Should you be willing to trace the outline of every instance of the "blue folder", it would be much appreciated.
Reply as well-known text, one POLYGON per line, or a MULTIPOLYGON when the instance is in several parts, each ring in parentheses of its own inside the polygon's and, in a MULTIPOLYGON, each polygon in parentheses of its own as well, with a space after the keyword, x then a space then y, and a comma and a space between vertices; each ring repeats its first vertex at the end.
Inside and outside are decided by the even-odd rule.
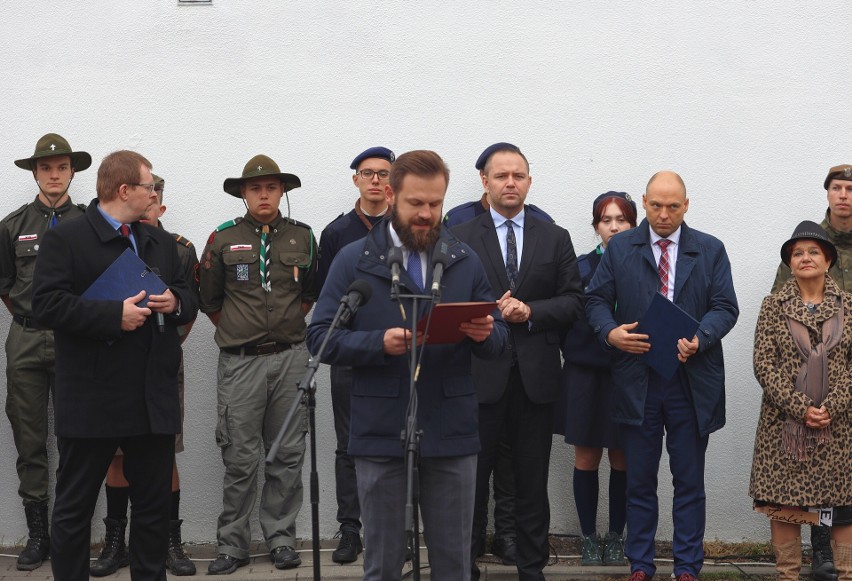
POLYGON ((142 290, 146 290, 146 295, 136 306, 146 308, 150 295, 162 295, 166 290, 167 286, 154 271, 139 258, 132 249, 128 248, 112 263, 82 295, 82 298, 88 299, 122 301, 137 294, 142 290))
POLYGON ((677 343, 679 339, 684 338, 690 341, 696 334, 700 323, 678 306, 657 291, 654 296, 648 309, 633 333, 648 334, 651 350, 641 355, 646 364, 667 380, 672 378, 679 365, 677 343))

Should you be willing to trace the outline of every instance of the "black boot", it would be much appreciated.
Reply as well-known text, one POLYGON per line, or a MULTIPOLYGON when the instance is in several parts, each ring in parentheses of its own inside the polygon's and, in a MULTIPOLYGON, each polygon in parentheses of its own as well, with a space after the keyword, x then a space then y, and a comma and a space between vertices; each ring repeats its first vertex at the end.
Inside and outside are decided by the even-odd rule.
POLYGON ((166 564, 167 569, 175 576, 187 576, 196 574, 196 568, 194 564, 185 553, 182 546, 181 527, 183 520, 171 520, 169 527, 169 543, 166 564))
POLYGON ((25 547, 18 557, 16 565, 18 570, 30 571, 40 567, 49 554, 48 507, 47 501, 39 503, 25 503, 24 507, 29 533, 29 537, 25 547))
POLYGON ((830 528, 821 526, 811 526, 811 542, 813 555, 812 560, 811 573, 814 581, 837 581, 838 577, 834 562, 830 541, 830 528))
POLYGON ((120 568, 128 566, 129 560, 125 540, 126 518, 116 519, 107 517, 103 519, 106 527, 104 545, 99 558, 90 565, 90 576, 101 577, 112 574, 120 568))

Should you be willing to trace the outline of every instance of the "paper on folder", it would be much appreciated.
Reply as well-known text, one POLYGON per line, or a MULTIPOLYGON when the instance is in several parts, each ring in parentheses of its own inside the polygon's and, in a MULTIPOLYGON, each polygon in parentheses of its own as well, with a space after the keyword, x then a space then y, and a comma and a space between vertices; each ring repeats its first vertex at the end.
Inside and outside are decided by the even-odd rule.
POLYGON ((679 339, 684 338, 690 340, 695 336, 700 324, 689 314, 658 292, 654 296, 648 309, 633 333, 648 334, 651 349, 641 356, 645 363, 666 379, 671 379, 679 366, 677 343, 679 339))
POLYGON ((162 295, 168 287, 153 270, 149 267, 137 256, 133 250, 128 248, 112 263, 82 295, 82 298, 90 299, 122 301, 137 294, 142 290, 146 290, 146 296, 136 305, 140 307, 147 307, 148 299, 151 295, 162 295))

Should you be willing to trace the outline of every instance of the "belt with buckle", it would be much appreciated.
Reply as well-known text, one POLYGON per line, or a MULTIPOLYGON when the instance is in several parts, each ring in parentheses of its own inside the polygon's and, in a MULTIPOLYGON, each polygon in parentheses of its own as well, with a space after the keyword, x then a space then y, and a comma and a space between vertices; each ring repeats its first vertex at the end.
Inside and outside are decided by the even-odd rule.
POLYGON ((21 315, 17 314, 13 314, 13 321, 25 328, 28 328, 36 330, 49 330, 48 328, 38 324, 33 317, 28 317, 21 315))
POLYGON ((226 347, 221 349, 230 354, 236 355, 253 356, 261 356, 279 353, 290 349, 293 344, 276 342, 253 345, 247 345, 240 347, 226 347))

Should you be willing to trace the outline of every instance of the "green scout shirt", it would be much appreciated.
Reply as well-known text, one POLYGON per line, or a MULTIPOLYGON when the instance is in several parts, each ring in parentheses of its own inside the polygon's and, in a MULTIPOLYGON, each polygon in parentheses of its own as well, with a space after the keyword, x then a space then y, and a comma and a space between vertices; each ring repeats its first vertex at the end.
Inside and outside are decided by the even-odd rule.
MULTIPOLYGON (((15 314, 27 317, 32 316, 32 306, 31 302, 33 269, 40 244, 51 220, 51 208, 43 203, 37 197, 34 201, 19 208, 8 215, 0 223, 0 295, 9 295, 15 314)), ((85 206, 73 204, 69 197, 65 203, 55 209, 56 219, 60 222, 83 215, 85 206)))
MULTIPOLYGON (((832 228, 829 221, 829 210, 827 210, 825 217, 821 224, 831 242, 835 245, 838 255, 837 262, 829 269, 829 275, 845 292, 852 292, 852 273, 850 269, 852 265, 852 232, 840 232, 832 228)), ((776 293, 791 276, 791 270, 782 262, 778 268, 771 292, 776 293)))
POLYGON ((236 348, 273 342, 296 343, 304 341, 306 325, 301 303, 316 301, 316 245, 311 227, 280 215, 269 225, 271 238, 269 275, 271 283, 271 292, 267 292, 261 287, 259 267, 260 240, 262 225, 247 213, 244 218, 228 222, 212 233, 202 254, 199 271, 200 277, 200 308, 203 313, 221 312, 214 339, 220 348, 236 348))

